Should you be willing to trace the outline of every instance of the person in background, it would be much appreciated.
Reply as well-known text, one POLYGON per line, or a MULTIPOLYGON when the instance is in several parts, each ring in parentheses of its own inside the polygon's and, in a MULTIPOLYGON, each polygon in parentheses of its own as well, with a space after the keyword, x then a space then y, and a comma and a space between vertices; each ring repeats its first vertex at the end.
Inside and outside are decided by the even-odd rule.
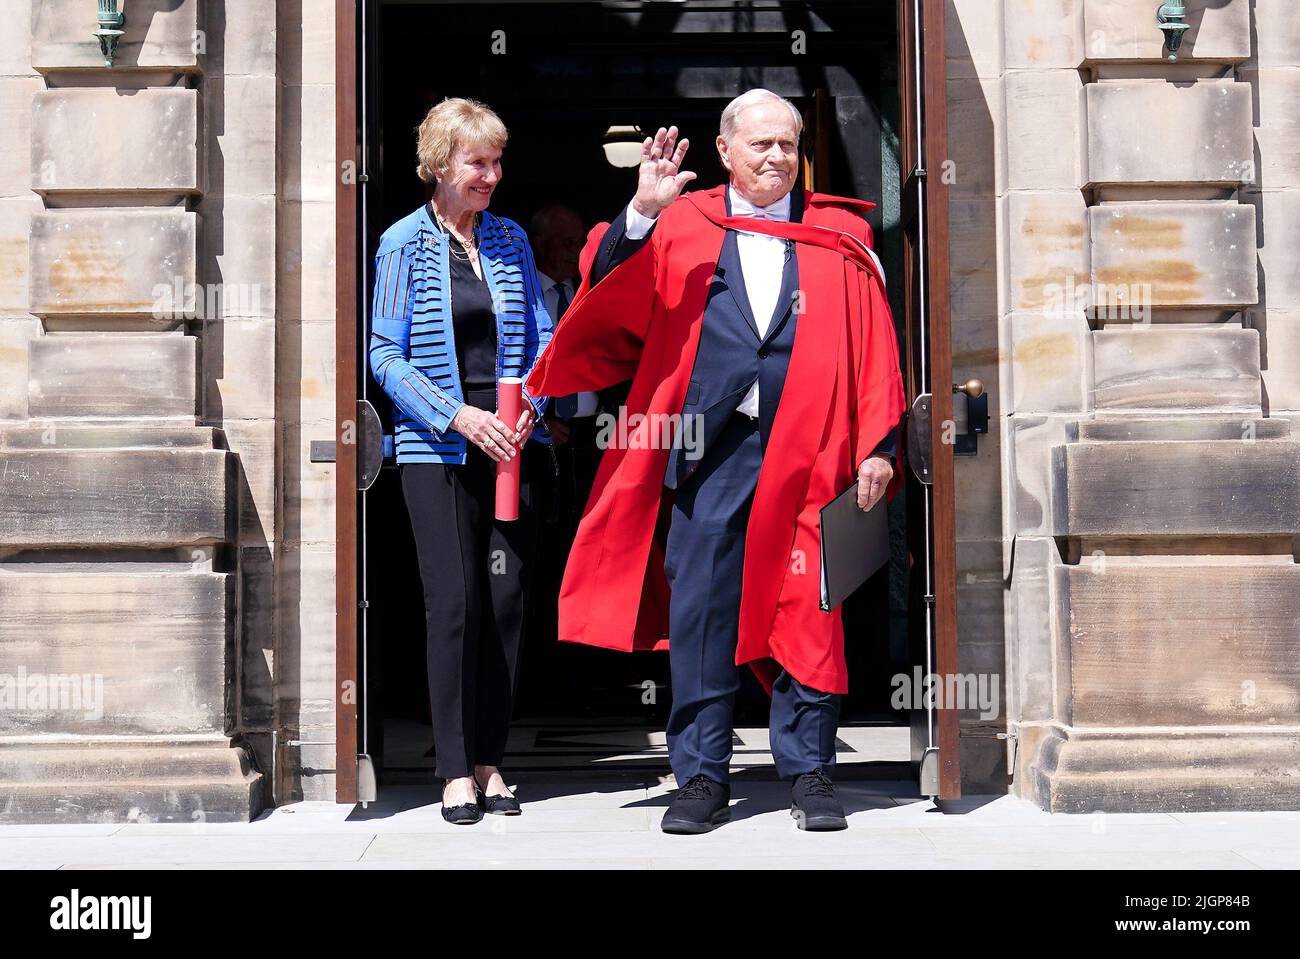
POLYGON ((419 126, 417 174, 434 187, 432 199, 386 230, 377 249, 369 360, 373 377, 394 403, 396 456, 416 544, 426 607, 428 677, 437 771, 444 780, 441 815, 450 823, 471 825, 487 813, 514 815, 522 811, 500 773, 512 710, 526 595, 535 560, 536 534, 532 484, 550 466, 543 445, 528 441, 546 401, 524 394, 522 416, 507 424, 498 417, 497 383, 501 377, 525 377, 551 337, 551 320, 528 239, 520 225, 486 210, 500 180, 507 129, 493 110, 473 100, 450 97, 432 108, 419 126), (522 455, 519 519, 506 523, 495 518, 495 465, 522 455))
MULTIPOLYGON (((562 527, 565 554, 591 489, 601 455, 596 443, 598 414, 601 410, 600 396, 594 391, 554 398, 545 416, 557 456, 559 505, 558 523, 562 527)), ((530 235, 549 313, 556 324, 560 322, 578 288, 578 256, 586 239, 586 228, 580 216, 568 206, 553 203, 540 208, 530 222, 530 235)))

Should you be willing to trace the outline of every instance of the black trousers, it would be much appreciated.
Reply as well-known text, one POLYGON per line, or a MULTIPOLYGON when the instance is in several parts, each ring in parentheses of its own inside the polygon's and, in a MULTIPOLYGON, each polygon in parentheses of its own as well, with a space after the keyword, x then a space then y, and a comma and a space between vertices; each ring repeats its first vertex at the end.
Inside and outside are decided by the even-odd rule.
POLYGON ((528 442, 522 455, 519 520, 506 522, 495 520, 495 464, 470 442, 466 465, 404 464, 401 468, 402 485, 415 538, 425 597, 428 677, 437 775, 446 779, 469 776, 474 765, 501 765, 505 752, 517 678, 517 665, 529 583, 533 572, 537 530, 533 499, 533 478, 549 465, 549 456, 539 443, 528 442))
POLYGON ((558 521, 563 525, 565 534, 570 545, 576 533, 577 526, 592 490, 603 452, 596 444, 598 434, 597 415, 586 417, 576 417, 569 421, 570 439, 566 445, 556 447, 558 521))

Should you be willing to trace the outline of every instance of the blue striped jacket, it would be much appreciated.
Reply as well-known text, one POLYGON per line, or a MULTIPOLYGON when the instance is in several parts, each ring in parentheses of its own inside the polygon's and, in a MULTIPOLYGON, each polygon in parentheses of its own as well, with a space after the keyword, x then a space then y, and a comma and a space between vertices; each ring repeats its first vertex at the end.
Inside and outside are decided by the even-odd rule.
MULTIPOLYGON (((375 280, 369 355, 372 375, 395 405, 395 445, 397 462, 466 463, 467 440, 449 425, 464 401, 453 331, 447 236, 432 220, 427 203, 389 228, 382 236, 375 259, 375 280)), ((495 307, 497 327, 497 375, 526 377, 550 338, 552 328, 527 235, 515 222, 483 211, 477 231, 481 267, 495 307)), ((541 418, 546 399, 526 396, 539 416, 532 437, 549 443, 541 418)))

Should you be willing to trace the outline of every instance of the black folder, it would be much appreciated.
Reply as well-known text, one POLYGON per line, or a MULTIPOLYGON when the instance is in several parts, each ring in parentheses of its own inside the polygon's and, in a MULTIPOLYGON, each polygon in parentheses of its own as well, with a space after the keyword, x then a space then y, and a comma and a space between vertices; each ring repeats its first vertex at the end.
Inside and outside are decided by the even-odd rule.
POLYGON ((856 483, 820 510, 820 609, 829 613, 890 560, 890 547, 886 500, 884 496, 866 513, 857 506, 857 487, 856 483))

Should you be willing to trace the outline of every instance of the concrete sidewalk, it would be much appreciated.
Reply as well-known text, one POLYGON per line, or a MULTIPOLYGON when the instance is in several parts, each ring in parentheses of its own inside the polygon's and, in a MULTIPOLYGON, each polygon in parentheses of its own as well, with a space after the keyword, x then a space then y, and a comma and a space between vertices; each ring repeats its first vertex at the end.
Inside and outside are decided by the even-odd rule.
POLYGON ((517 818, 489 817, 471 827, 455 827, 442 822, 435 786, 387 786, 369 808, 314 802, 290 804, 268 812, 253 823, 206 823, 0 826, 0 868, 476 868, 840 868, 935 869, 952 868, 1227 869, 1294 868, 1300 865, 1300 812, 1051 815, 1009 796, 968 798, 942 812, 907 781, 846 782, 837 786, 849 814, 850 829, 836 833, 813 834, 798 832, 790 815, 788 783, 742 779, 733 783, 732 822, 704 836, 669 836, 657 828, 673 787, 654 778, 581 782, 555 774, 526 780, 516 788, 525 812, 517 818))

